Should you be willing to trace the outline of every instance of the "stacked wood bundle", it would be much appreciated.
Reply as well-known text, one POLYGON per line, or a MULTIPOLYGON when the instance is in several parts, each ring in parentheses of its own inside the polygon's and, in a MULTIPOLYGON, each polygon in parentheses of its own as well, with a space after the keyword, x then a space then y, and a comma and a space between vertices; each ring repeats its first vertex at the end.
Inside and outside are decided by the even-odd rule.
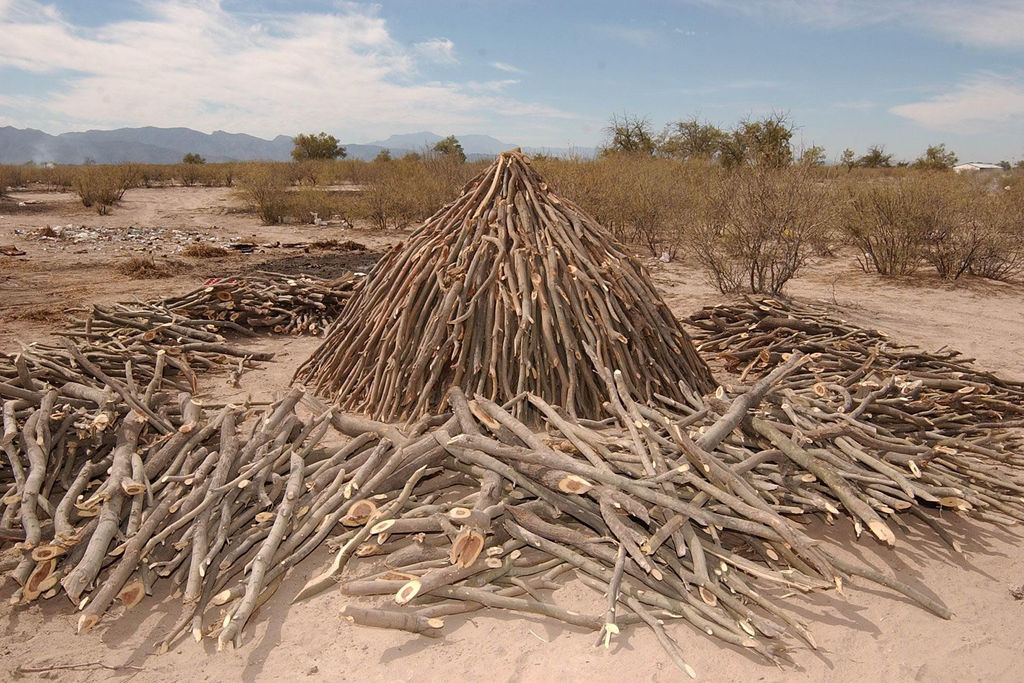
MULTIPOLYGON (((619 368, 630 392, 646 403, 659 395, 678 402, 715 388, 710 372, 653 285, 646 271, 603 227, 574 204, 555 195, 518 151, 501 154, 494 164, 467 185, 460 197, 427 220, 404 244, 396 246, 368 275, 312 357, 301 367, 296 376, 343 408, 388 421, 404 421, 444 409, 449 386, 504 402, 528 390, 580 417, 597 417, 609 398, 598 369, 619 368)), ((532 410, 520 402, 514 410, 532 410)))
MULTIPOLYGON (((742 303, 703 308, 686 319, 703 354, 721 360, 727 371, 740 373, 740 379, 767 372, 779 362, 782 354, 798 349, 816 359, 789 383, 795 388, 816 387, 818 394, 837 392, 837 380, 843 380, 848 387, 890 384, 877 404, 901 407, 903 412, 917 415, 935 434, 959 435, 991 429, 1024 426, 1024 382, 1009 380, 978 368, 954 349, 931 352, 893 342, 881 331, 860 328, 841 319, 819 304, 749 298, 742 303)), ((852 411, 851 398, 840 390, 838 395, 847 411, 852 411)))
POLYGON ((206 318, 215 321, 227 321, 250 330, 271 331, 278 334, 302 334, 319 335, 328 329, 350 297, 358 277, 352 272, 331 280, 305 275, 292 276, 263 271, 242 277, 215 280, 182 296, 168 299, 162 302, 170 313, 197 319, 206 318))
POLYGON ((1024 384, 980 370, 953 349, 932 353, 892 342, 881 332, 859 328, 812 304, 748 298, 745 303, 706 308, 688 318, 701 351, 717 354, 729 370, 740 372, 740 379, 770 372, 785 354, 797 351, 809 354, 809 361, 770 394, 768 412, 776 422, 777 433, 760 433, 774 441, 782 434, 821 450, 820 455, 838 467, 862 500, 878 511, 909 510, 918 514, 918 500, 959 510, 973 510, 978 517, 1001 524, 1013 524, 1024 519, 1024 476, 1019 468, 1023 466, 1024 384))

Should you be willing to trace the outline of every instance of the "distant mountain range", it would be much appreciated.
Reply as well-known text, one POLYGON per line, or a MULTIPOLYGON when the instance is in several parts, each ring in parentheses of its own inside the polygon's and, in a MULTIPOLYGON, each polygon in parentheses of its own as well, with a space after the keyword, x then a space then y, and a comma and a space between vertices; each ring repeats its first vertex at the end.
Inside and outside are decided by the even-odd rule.
MULTIPOLYGON (((42 163, 80 164, 89 161, 100 163, 134 162, 163 164, 180 162, 185 153, 197 153, 210 162, 261 160, 282 161, 289 160, 293 144, 290 136, 280 135, 270 140, 248 135, 219 131, 209 134, 186 128, 124 128, 113 130, 94 130, 53 135, 34 129, 21 129, 0 126, 0 164, 42 163)), ((443 137, 429 131, 391 136, 386 139, 363 144, 345 143, 347 158, 371 160, 385 148, 396 158, 410 152, 422 152, 433 147, 443 137)), ((489 158, 517 146, 485 135, 456 135, 469 159, 489 158)), ((542 152, 558 156, 574 154, 589 156, 595 151, 590 148, 523 148, 528 153, 542 152)))

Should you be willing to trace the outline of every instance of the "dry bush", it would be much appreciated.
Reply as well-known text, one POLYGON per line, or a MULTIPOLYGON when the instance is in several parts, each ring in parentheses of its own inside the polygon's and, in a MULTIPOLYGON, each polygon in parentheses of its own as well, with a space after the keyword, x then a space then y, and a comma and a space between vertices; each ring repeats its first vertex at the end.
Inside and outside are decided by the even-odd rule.
POLYGON ((705 269, 711 282, 722 292, 742 290, 761 293, 777 294, 829 237, 834 220, 831 181, 807 166, 781 168, 751 167, 737 169, 713 190, 707 218, 696 225, 689 243, 694 255, 705 269))
POLYGON ((606 154, 594 162, 579 159, 565 160, 546 158, 535 161, 538 170, 559 194, 573 201, 612 231, 616 238, 627 244, 645 247, 655 256, 666 250, 672 256, 685 239, 688 228, 705 214, 708 190, 719 178, 721 171, 711 165, 698 162, 683 162, 620 154, 606 154))
POLYGON ((1006 254, 1006 267, 1012 272, 1017 253, 1009 239, 1013 222, 1006 206, 1000 207, 997 201, 978 179, 941 172, 911 172, 854 187, 845 219, 846 234, 861 253, 860 264, 866 272, 874 271, 887 276, 904 276, 912 274, 924 263, 932 265, 942 279, 957 280, 966 273, 980 271, 995 274, 1002 270, 1000 254, 1006 254))
POLYGON ((45 173, 41 174, 41 181, 60 191, 72 191, 75 181, 82 168, 76 166, 66 165, 59 165, 45 169, 45 173))
POLYGON ((865 272, 873 271, 886 276, 905 276, 914 273, 923 261, 925 236, 932 221, 933 209, 913 179, 902 177, 866 184, 852 189, 843 220, 845 233, 849 239, 860 251, 859 262, 865 272))
POLYGON ((446 157, 413 160, 401 160, 385 163, 367 164, 375 168, 369 172, 363 188, 352 207, 352 217, 368 220, 380 230, 390 227, 403 228, 412 223, 426 219, 440 207, 455 198, 463 185, 481 170, 481 164, 461 163, 446 157))
POLYGON ((976 210, 987 228, 986 239, 975 254, 970 266, 970 272, 976 276, 997 280, 1009 280, 1024 273, 1024 181, 1013 185, 1009 185, 986 194, 977 203, 976 210))
POLYGON ((0 197, 4 197, 8 189, 20 186, 23 182, 22 171, 21 167, 10 165, 0 165, 0 197))
POLYGON ((190 245, 181 252, 183 256, 194 258, 215 258, 227 256, 230 252, 225 248, 206 242, 199 242, 190 245))
POLYGON ((381 174, 361 192, 358 202, 357 216, 370 221, 377 228, 383 230, 392 226, 400 229, 409 225, 417 216, 417 195, 421 196, 429 181, 420 165, 396 166, 381 174))
POLYGON ((139 166, 140 176, 140 184, 144 187, 161 186, 171 183, 177 175, 177 165, 143 164, 139 166))
POLYGON ((350 193, 332 191, 313 187, 303 187, 288 193, 288 214, 298 221, 306 223, 314 223, 316 219, 327 220, 334 216, 347 217, 347 205, 345 195, 350 193))
POLYGON ((171 277, 177 273, 188 269, 187 265, 179 262, 173 261, 156 262, 153 255, 131 257, 114 265, 115 272, 131 279, 161 279, 171 277))
POLYGON ((139 165, 127 164, 82 167, 73 180, 73 187, 85 207, 96 207, 99 214, 104 215, 108 213, 111 206, 122 199, 126 191, 138 185, 142 176, 139 165))
POLYGON ((251 210, 255 212, 264 223, 269 225, 281 222, 288 212, 288 180, 283 166, 270 163, 251 163, 245 165, 239 173, 236 185, 238 194, 251 210))
POLYGON ((180 163, 173 166, 172 175, 180 180, 183 186, 190 187, 200 184, 204 164, 192 163, 180 163))
POLYGON ((918 190, 932 209, 926 216, 923 251, 925 260, 932 265, 943 279, 956 280, 969 271, 980 251, 991 242, 991 231, 984 215, 980 210, 982 194, 976 184, 967 178, 948 173, 931 172, 917 178, 913 181, 919 185, 918 190))

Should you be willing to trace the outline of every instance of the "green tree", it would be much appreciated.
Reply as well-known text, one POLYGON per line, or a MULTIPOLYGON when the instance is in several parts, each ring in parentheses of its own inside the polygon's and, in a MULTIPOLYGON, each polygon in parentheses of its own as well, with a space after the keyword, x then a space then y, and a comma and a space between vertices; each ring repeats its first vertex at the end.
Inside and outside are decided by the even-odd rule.
POLYGON ((774 113, 761 120, 744 120, 734 129, 722 148, 721 159, 728 168, 744 165, 756 165, 771 168, 784 168, 793 162, 793 153, 791 143, 793 128, 787 116, 780 113, 774 113))
POLYGON ((409 163, 414 163, 422 161, 422 155, 414 151, 410 151, 401 157, 400 160, 401 161, 409 163))
POLYGON ((726 133, 713 124, 704 123, 694 118, 670 123, 659 137, 656 144, 657 152, 663 156, 683 160, 714 160, 720 152, 723 144, 728 137, 726 133))
POLYGON ((868 148, 868 152, 857 160, 857 164, 862 167, 869 168, 887 168, 892 167, 892 154, 887 154, 883 145, 873 145, 868 148))
POLYGON ((461 144, 454 135, 450 135, 445 138, 437 142, 431 151, 439 154, 444 157, 456 159, 461 163, 466 161, 466 156, 461 144))
POLYGON ((389 149, 382 149, 375 157, 373 160, 375 162, 388 162, 392 161, 392 157, 389 149))
POLYGON ((1011 166, 1010 162, 1006 160, 1001 160, 1003 161, 998 162, 998 164, 1004 171, 1008 171, 1011 170, 1011 166))
POLYGON ((613 115, 608 126, 605 130, 608 141, 600 154, 605 155, 620 153, 650 156, 654 153, 656 146, 649 120, 642 117, 626 114, 621 115, 613 115))
POLYGON ((182 163, 189 164, 205 164, 207 160, 197 153, 190 153, 185 154, 182 159, 182 163))
POLYGON ((300 134, 293 138, 294 147, 291 153, 293 160, 298 161, 317 159, 329 160, 346 157, 346 150, 333 135, 329 135, 324 132, 317 134, 300 134))
POLYGON ((957 155, 951 151, 947 151, 944 143, 942 144, 929 146, 926 150, 925 154, 920 157, 913 163, 913 168, 921 170, 945 170, 950 169, 957 163, 958 159, 957 155))
POLYGON ((805 150, 800 154, 799 162, 803 165, 815 167, 824 166, 826 162, 826 157, 825 148, 821 146, 813 145, 805 150))
POLYGON ((839 163, 846 168, 849 173, 857 164, 855 153, 851 148, 845 148, 840 157, 839 163))

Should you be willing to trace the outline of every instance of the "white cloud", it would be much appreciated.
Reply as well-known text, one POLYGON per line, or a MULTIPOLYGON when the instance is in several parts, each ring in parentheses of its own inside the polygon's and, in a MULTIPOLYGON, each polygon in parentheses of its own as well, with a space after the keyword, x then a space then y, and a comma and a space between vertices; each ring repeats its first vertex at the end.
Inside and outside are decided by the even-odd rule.
POLYGON ((146 19, 110 23, 96 28, 79 28, 34 0, 0 0, 0 66, 42 75, 38 92, 17 93, 0 86, 0 93, 18 99, 0 103, 0 114, 22 126, 48 126, 51 131, 129 125, 188 126, 206 131, 220 129, 267 135, 325 129, 348 139, 370 139, 413 126, 417 128, 523 130, 544 120, 575 118, 572 114, 540 104, 519 102, 494 87, 482 89, 475 83, 425 81, 417 69, 422 62, 455 59, 454 43, 442 38, 407 46, 391 37, 386 22, 371 8, 350 5, 335 13, 236 15, 225 10, 217 0, 138 0, 146 19))
POLYGON ((509 73, 521 74, 526 72, 522 69, 510 64, 503 62, 497 62, 491 62, 490 66, 498 70, 509 73))
POLYGON ((455 45, 451 40, 444 38, 437 38, 413 44, 413 47, 416 52, 427 60, 441 64, 457 64, 458 60, 455 54, 455 45))
POLYGON ((1024 47, 1024 3, 1019 0, 861 0, 854 1, 833 0, 687 0, 692 3, 721 8, 749 15, 766 16, 828 29, 842 29, 876 25, 896 25, 913 30, 921 29, 938 34, 949 40, 977 46, 1019 49, 1024 47))
POLYGON ((1024 129, 1024 79, 993 74, 981 74, 959 85, 955 89, 924 101, 900 105, 892 108, 891 112, 929 128, 951 132, 966 133, 980 132, 997 128, 1009 128, 1024 129))

